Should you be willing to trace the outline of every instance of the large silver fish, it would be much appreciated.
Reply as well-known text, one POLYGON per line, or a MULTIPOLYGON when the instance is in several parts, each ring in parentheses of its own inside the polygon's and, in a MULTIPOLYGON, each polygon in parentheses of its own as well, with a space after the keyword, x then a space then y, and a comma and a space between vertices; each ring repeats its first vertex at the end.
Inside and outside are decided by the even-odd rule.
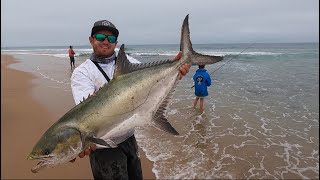
POLYGON ((114 78, 107 84, 69 111, 48 129, 34 147, 28 158, 39 161, 37 165, 30 170, 36 172, 45 167, 52 167, 69 161, 77 157, 78 154, 93 143, 99 144, 111 148, 115 147, 120 143, 127 138, 130 133, 135 127, 150 124, 159 129, 178 136, 178 133, 171 125, 166 118, 166 108, 172 96, 178 80, 179 69, 184 63, 201 64, 212 64, 222 60, 222 56, 214 56, 202 55, 194 51, 191 45, 188 18, 188 14, 184 20, 181 31, 180 48, 182 52, 182 56, 179 61, 167 60, 142 64, 133 64, 128 61, 124 51, 124 44, 119 50, 114 78), (102 139, 108 139, 107 141, 102 139))

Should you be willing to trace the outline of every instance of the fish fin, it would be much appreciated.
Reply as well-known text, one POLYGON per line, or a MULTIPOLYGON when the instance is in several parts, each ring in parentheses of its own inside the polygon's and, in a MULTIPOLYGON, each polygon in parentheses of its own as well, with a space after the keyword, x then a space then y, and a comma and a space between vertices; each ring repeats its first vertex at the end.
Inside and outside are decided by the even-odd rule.
POLYGON ((114 77, 115 78, 122 75, 126 74, 142 69, 163 64, 171 63, 175 61, 173 61, 169 59, 165 60, 157 61, 146 63, 131 63, 128 59, 125 53, 124 48, 124 44, 122 44, 119 51, 117 56, 117 60, 115 72, 114 77))
POLYGON ((157 112, 156 111, 155 116, 157 116, 157 114, 161 114, 165 115, 166 113, 166 110, 169 104, 170 103, 176 89, 178 82, 179 84, 178 77, 177 75, 176 80, 170 91, 166 96, 160 105, 157 112), (164 109, 165 111, 163 111, 164 109))
POLYGON ((102 145, 108 148, 113 148, 118 146, 113 142, 108 140, 107 141, 109 142, 107 142, 104 140, 99 138, 93 137, 87 137, 87 140, 96 144, 102 145))
POLYGON ((164 99, 156 112, 152 121, 153 126, 160 129, 172 134, 176 135, 180 135, 179 134, 172 126, 168 121, 166 117, 167 108, 169 103, 170 102, 175 91, 175 89, 178 83, 178 81, 176 81, 172 89, 171 90, 164 99))
POLYGON ((183 56, 187 56, 189 58, 186 58, 186 63, 190 63, 190 61, 192 65, 198 65, 213 64, 215 63, 223 60, 223 56, 215 56, 205 55, 198 53, 193 50, 192 45, 190 38, 190 32, 188 19, 189 17, 189 13, 185 18, 183 22, 183 24, 181 29, 180 48, 180 52, 181 50, 183 52, 183 56))
POLYGON ((121 75, 126 74, 130 72, 130 66, 133 66, 130 64, 134 64, 130 62, 127 57, 124 50, 124 44, 122 44, 118 53, 117 58, 116 66, 115 70, 114 77, 115 78, 121 75))
POLYGON ((224 59, 223 56, 204 55, 196 52, 194 52, 191 56, 191 61, 192 65, 200 65, 213 64, 217 62, 222 61, 224 59))
POLYGON ((166 111, 169 104, 170 103, 176 88, 178 83, 178 81, 176 81, 169 93, 167 95, 162 102, 159 107, 157 111, 154 116, 155 117, 161 116, 161 115, 165 116, 166 115, 166 111))
POLYGON ((153 117, 152 124, 154 127, 169 133, 175 135, 179 135, 179 134, 172 126, 168 121, 167 118, 162 115, 160 116, 158 116, 154 118, 153 117))
POLYGON ((116 148, 117 146, 117 144, 113 141, 109 139, 106 140, 108 145, 112 147, 110 148, 116 148))

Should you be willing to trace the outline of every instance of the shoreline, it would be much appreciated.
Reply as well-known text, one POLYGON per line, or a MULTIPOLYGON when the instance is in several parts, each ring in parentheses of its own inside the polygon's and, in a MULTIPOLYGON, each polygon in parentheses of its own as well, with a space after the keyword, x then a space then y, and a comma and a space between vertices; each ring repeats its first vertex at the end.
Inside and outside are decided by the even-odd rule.
MULTIPOLYGON (((26 178, 37 179, 51 178, 76 179, 93 179, 89 162, 89 158, 77 158, 76 163, 65 163, 59 166, 52 168, 48 168, 36 174, 31 173, 30 169, 37 163, 26 159, 32 149, 34 144, 49 126, 56 121, 56 117, 64 114, 66 110, 73 106, 65 97, 72 98, 70 91, 66 96, 56 97, 54 90, 46 91, 45 87, 38 83, 33 82, 38 79, 34 74, 13 69, 8 67, 11 64, 20 62, 11 55, 1 54, 1 130, 1 139, 3 147, 1 153, 1 179, 8 179, 26 178), (53 109, 49 109, 44 104, 52 103, 52 107, 58 107, 53 109), (32 96, 34 89, 38 89, 36 94, 32 96), (33 96, 46 97, 47 98, 38 98, 33 96), (49 100, 49 102, 40 102, 49 100)), ((156 179, 155 175, 152 171, 153 166, 153 162, 147 159, 143 150, 139 148, 140 155, 143 174, 144 179, 156 179)))

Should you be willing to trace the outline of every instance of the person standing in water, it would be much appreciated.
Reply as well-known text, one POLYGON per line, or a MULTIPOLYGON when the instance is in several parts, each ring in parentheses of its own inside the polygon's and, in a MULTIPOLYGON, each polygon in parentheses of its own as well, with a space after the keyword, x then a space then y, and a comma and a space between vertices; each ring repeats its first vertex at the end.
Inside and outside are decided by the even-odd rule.
POLYGON ((75 59, 74 58, 75 52, 73 50, 72 46, 69 46, 68 55, 69 53, 70 63, 71 69, 74 68, 75 68, 75 64, 73 63, 75 63, 75 59))
POLYGON ((206 72, 205 65, 199 65, 199 69, 196 72, 193 77, 194 82, 195 92, 196 97, 194 101, 194 108, 196 108, 197 103, 200 98, 200 107, 199 111, 203 113, 204 97, 208 96, 208 94, 207 87, 211 85, 211 80, 210 75, 206 72))

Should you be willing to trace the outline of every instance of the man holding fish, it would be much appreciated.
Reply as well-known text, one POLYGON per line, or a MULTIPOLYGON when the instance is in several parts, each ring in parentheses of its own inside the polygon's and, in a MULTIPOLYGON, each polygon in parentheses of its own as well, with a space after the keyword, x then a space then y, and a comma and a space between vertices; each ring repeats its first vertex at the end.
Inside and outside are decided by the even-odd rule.
POLYGON ((190 38, 188 15, 184 19, 181 30, 180 51, 173 60, 165 60, 148 63, 135 64, 133 59, 125 54, 124 45, 121 46, 117 57, 114 52, 119 32, 111 22, 104 20, 95 22, 89 39, 94 51, 90 58, 75 69, 71 78, 71 84, 73 96, 77 105, 66 113, 45 132, 34 147, 28 158, 32 160, 39 160, 38 164, 32 168, 32 172, 36 172, 46 167, 53 167, 66 162, 74 161, 77 156, 82 157, 89 154, 94 179, 143 179, 137 145, 134 135, 134 128, 149 125, 173 135, 179 135, 178 131, 171 125, 167 118, 167 108, 179 80, 190 70, 190 64, 194 65, 213 64, 224 59, 220 56, 212 56, 199 54, 193 50, 190 38))
MULTIPOLYGON (((102 20, 94 23, 89 40, 93 48, 93 52, 89 59, 88 59, 82 64, 74 70, 71 79, 71 84, 73 96, 76 104, 78 104, 85 98, 91 95, 106 83, 108 83, 113 77, 115 69, 115 65, 117 60, 115 50, 118 40, 119 32, 113 23, 106 20, 102 20)), ((90 161, 94 179, 143 179, 142 174, 137 143, 134 134, 134 130, 125 136, 128 137, 115 148, 106 148, 100 145, 92 145, 79 154, 79 158, 83 158, 86 154, 90 156, 90 161)), ((190 65, 185 63, 180 69, 180 77, 184 76, 189 71, 190 65)), ((138 61, 127 55, 128 59, 133 63, 138 61)), ((175 58, 176 61, 182 56, 180 51, 175 58)))

